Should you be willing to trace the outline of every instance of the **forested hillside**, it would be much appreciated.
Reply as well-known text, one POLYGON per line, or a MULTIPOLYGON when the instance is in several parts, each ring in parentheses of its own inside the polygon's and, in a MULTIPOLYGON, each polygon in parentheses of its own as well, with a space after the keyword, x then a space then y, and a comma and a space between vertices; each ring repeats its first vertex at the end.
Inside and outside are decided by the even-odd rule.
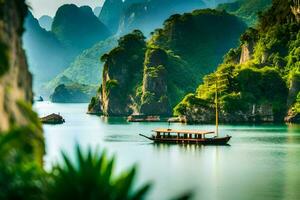
POLYGON ((299 8, 294 1, 278 0, 273 0, 272 6, 260 16, 259 23, 256 29, 252 28, 248 29, 241 37, 241 45, 235 49, 231 49, 227 54, 223 62, 214 73, 209 75, 204 78, 204 83, 199 86, 195 93, 187 95, 180 104, 177 105, 174 111, 176 115, 180 116, 189 122, 208 122, 214 120, 213 110, 214 92, 215 79, 223 81, 219 94, 221 117, 221 121, 226 122, 272 122, 295 121, 299 121, 299 105, 300 74, 299 70, 300 64, 300 13, 294 12, 299 8))

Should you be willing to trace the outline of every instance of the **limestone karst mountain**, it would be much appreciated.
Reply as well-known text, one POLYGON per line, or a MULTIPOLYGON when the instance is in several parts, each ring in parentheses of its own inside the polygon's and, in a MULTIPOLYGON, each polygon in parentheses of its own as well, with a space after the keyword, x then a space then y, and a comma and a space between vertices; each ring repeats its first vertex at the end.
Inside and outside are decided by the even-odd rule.
MULTIPOLYGON (((223 12, 207 9, 209 10, 197 10, 191 13, 173 15, 169 19, 165 21, 163 29, 157 29, 147 43, 143 35, 140 31, 135 31, 123 37, 119 40, 119 45, 107 54, 103 55, 101 60, 105 61, 101 87, 100 87, 98 96, 91 101, 97 106, 102 104, 102 110, 104 114, 113 116, 128 115, 135 112, 139 112, 150 115, 171 115, 172 111, 172 107, 176 105, 185 94, 195 89, 205 74, 213 71, 221 61, 224 54, 231 48, 238 44, 238 39, 241 33, 245 30, 246 26, 243 22, 236 17, 223 12), (101 100, 101 104, 97 103, 96 99, 101 100), (214 27, 209 25, 214 23, 214 27)), ((89 111, 94 113, 92 104, 89 111)), ((100 110, 98 107, 94 110, 100 110)))

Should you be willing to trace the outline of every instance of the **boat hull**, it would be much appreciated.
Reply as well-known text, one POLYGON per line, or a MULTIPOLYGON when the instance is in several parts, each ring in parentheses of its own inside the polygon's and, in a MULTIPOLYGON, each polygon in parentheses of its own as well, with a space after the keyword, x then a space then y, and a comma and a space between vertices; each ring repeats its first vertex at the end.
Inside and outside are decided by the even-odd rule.
POLYGON ((160 138, 148 137, 144 135, 140 134, 141 136, 145 137, 150 140, 156 143, 160 143, 177 144, 191 144, 210 145, 227 145, 229 141, 231 138, 231 136, 222 137, 208 138, 198 139, 180 138, 160 138))

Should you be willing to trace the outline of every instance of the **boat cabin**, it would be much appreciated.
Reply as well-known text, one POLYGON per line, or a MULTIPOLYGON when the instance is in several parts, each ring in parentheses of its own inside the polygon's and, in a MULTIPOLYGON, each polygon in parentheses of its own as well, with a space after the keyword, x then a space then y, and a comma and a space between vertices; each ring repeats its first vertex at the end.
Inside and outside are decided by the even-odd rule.
POLYGON ((205 135, 212 134, 216 133, 212 131, 206 131, 188 130, 182 130, 164 129, 156 129, 152 131, 156 133, 153 136, 154 139, 205 139, 205 135))

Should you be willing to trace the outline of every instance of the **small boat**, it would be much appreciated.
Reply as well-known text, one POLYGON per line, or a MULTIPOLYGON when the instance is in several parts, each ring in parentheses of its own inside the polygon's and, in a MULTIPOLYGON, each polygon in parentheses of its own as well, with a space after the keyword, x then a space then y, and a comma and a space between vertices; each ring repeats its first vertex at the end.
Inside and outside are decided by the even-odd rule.
MULTIPOLYGON (((209 145, 226 145, 229 141, 231 138, 231 136, 219 137, 219 114, 218 109, 219 105, 218 100, 218 91, 224 87, 224 83, 228 81, 224 76, 226 76, 226 74, 222 76, 216 75, 213 79, 213 87, 215 94, 215 113, 216 119, 215 119, 216 132, 208 131, 185 130, 174 130, 167 128, 169 129, 157 129, 152 131, 156 133, 150 137, 146 136, 147 135, 140 134, 140 136, 144 137, 157 143, 172 143, 185 144, 185 143, 189 144, 189 143, 209 145), (212 135, 210 134, 215 134, 215 136, 211 137, 206 137, 206 135, 212 135)), ((169 124, 170 126, 170 122, 169 120, 169 124)))
POLYGON ((202 131, 192 130, 182 130, 162 129, 157 129, 152 131, 156 133, 154 134, 150 137, 146 136, 147 135, 140 134, 140 136, 144 137, 156 143, 167 143, 188 144, 193 144, 214 145, 226 145, 229 141, 231 138, 231 136, 220 137, 214 136, 216 137, 206 137, 206 135, 216 134, 215 133, 215 132, 202 131))

